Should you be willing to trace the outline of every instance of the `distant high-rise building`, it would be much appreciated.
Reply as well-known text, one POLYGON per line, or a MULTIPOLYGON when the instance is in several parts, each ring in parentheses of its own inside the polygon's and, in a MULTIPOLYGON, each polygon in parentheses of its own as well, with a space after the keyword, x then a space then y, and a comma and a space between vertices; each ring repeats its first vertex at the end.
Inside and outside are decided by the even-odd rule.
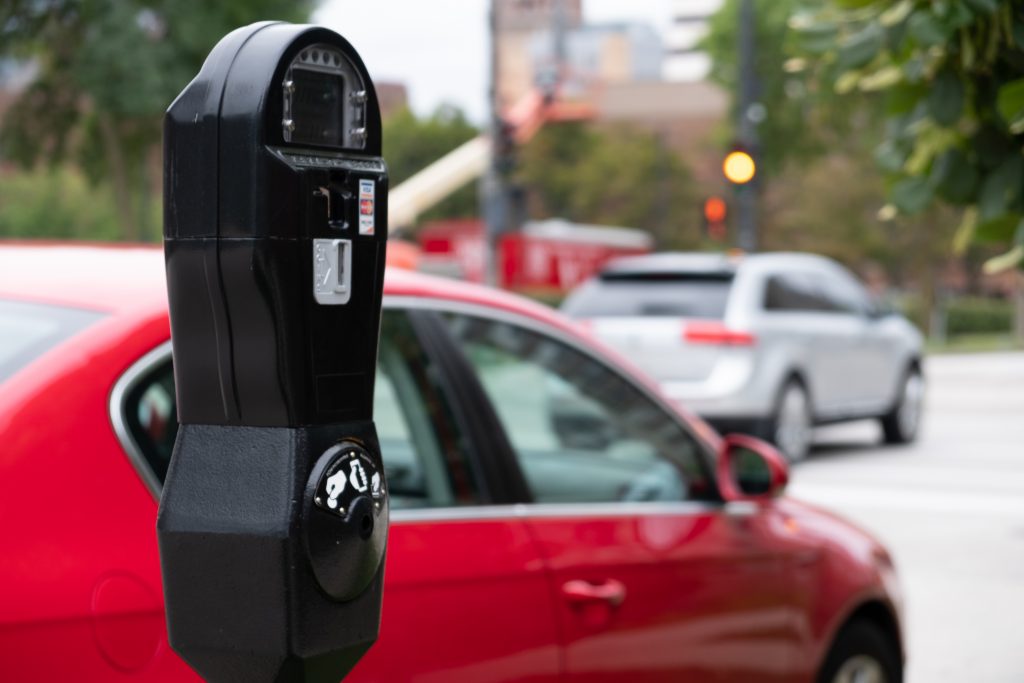
MULTIPOLYGON (((647 24, 621 22, 617 23, 586 24, 564 31, 564 51, 563 94, 571 98, 586 94, 590 88, 618 83, 660 80, 664 51, 661 39, 657 32, 647 24)), ((550 31, 536 31, 530 46, 535 81, 546 70, 553 72, 557 67, 554 32, 550 31)))
POLYGON ((582 0, 496 0, 494 5, 496 12, 498 72, 498 99, 505 106, 510 106, 535 86, 536 68, 531 53, 531 46, 537 33, 551 31, 560 21, 564 30, 569 31, 582 25, 582 0))
POLYGON ((708 19, 721 8, 724 0, 674 0, 673 13, 673 25, 666 39, 666 43, 669 53, 665 61, 663 73, 666 79, 674 81, 699 81, 705 79, 710 71, 711 63, 710 57, 698 47, 701 40, 708 32, 708 19))
POLYGON ((665 54, 661 37, 646 24, 625 22, 590 25, 584 22, 582 0, 495 0, 498 68, 498 97, 503 106, 510 106, 535 87, 558 78, 559 51, 562 62, 563 94, 579 95, 593 85, 659 79, 665 54))

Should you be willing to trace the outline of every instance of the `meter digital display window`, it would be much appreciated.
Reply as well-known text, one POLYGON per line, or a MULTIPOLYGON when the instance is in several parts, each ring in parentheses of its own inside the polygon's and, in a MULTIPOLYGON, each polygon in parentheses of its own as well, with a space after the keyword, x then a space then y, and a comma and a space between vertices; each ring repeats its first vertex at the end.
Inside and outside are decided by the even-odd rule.
POLYGON ((292 75, 293 91, 291 101, 291 117, 294 127, 291 133, 292 142, 300 144, 311 144, 337 146, 343 144, 344 127, 345 123, 343 100, 345 85, 343 75, 300 69, 294 69, 292 75))
POLYGON ((292 144, 354 149, 363 149, 366 143, 366 115, 367 93, 362 77, 343 54, 334 47, 318 44, 301 51, 292 61, 282 82, 283 100, 283 118, 281 122, 284 141, 292 144))

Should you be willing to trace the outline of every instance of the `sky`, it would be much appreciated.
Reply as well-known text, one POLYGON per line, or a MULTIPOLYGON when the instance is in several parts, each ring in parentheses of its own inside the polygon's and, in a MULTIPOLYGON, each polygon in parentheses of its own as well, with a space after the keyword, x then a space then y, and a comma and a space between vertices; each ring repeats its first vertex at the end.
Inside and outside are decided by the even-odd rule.
MULTIPOLYGON (((402 82, 407 86, 412 108, 419 114, 427 114, 443 103, 456 104, 474 121, 481 124, 486 118, 486 93, 489 50, 487 32, 487 0, 325 0, 314 16, 314 20, 335 30, 348 39, 361 54, 374 80, 402 82)), ((618 20, 632 20, 650 23, 663 34, 671 24, 673 0, 583 0, 585 21, 596 23, 618 20)))

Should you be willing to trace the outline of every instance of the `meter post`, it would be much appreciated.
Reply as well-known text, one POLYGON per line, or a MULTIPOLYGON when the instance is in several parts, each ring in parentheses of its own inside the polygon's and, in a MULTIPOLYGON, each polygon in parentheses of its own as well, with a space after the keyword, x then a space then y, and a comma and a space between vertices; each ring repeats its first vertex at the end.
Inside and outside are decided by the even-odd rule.
POLYGON ((165 255, 180 428, 160 506, 157 525, 170 644, 199 674, 209 681, 339 681, 378 638, 389 505, 372 407, 387 234, 387 173, 382 157, 378 97, 358 53, 338 33, 319 27, 264 21, 233 31, 216 45, 199 73, 171 105, 165 118, 165 255))

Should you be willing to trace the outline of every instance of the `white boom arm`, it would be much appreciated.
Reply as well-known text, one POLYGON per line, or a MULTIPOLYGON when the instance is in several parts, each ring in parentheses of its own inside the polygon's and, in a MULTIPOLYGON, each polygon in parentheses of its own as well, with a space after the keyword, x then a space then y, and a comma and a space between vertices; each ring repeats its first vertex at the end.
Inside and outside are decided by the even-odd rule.
POLYGON ((463 144, 390 190, 388 197, 388 231, 413 225, 421 214, 470 181, 481 176, 486 169, 490 159, 491 147, 489 138, 483 134, 463 144))

